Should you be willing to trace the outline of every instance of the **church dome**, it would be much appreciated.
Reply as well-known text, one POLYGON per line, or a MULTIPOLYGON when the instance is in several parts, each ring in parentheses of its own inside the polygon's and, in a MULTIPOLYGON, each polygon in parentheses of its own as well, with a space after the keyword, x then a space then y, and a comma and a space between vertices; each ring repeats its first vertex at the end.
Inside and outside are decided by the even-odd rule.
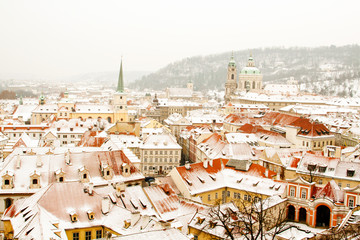
POLYGON ((254 67, 245 67, 241 70, 241 74, 250 74, 248 75, 255 74, 261 74, 260 70, 258 68, 254 67))

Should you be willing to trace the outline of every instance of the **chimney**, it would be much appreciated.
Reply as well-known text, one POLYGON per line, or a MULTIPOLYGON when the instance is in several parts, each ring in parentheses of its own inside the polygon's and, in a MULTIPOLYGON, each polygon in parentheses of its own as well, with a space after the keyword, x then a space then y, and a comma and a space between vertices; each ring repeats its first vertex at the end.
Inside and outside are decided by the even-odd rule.
POLYGON ((203 165, 203 166, 206 170, 208 167, 208 161, 206 160, 204 160, 203 165))
POLYGON ((70 153, 69 149, 66 153, 65 151, 65 161, 67 165, 71 165, 70 157, 70 153))
POLYGON ((17 156, 16 163, 16 167, 18 170, 21 166, 21 159, 19 154, 17 156))
POLYGON ((117 197, 120 197, 122 191, 123 192, 124 192, 126 187, 125 183, 123 182, 119 183, 117 183, 116 186, 116 193, 117 197))
POLYGON ((209 164, 212 168, 213 166, 213 159, 210 159, 209 162, 209 164))
POLYGON ((191 167, 189 163, 186 163, 185 166, 186 170, 189 170, 191 167))
POLYGON ((89 182, 89 187, 88 191, 89 195, 93 195, 93 190, 94 186, 93 182, 89 182))
POLYGON ((36 164, 37 167, 41 167, 43 164, 41 160, 41 156, 39 155, 37 155, 37 159, 36 164))
POLYGON ((110 209, 110 201, 108 197, 103 197, 102 201, 101 210, 103 214, 105 214, 109 213, 110 209))
POLYGON ((266 167, 265 172, 265 177, 268 178, 269 176, 269 171, 266 167))

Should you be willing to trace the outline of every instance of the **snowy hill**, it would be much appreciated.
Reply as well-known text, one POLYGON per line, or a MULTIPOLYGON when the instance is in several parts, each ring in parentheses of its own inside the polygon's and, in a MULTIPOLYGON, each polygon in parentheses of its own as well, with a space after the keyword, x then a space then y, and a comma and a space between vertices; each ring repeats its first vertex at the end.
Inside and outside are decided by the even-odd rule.
MULTIPOLYGON (((264 75, 263 83, 283 83, 293 77, 301 84, 301 89, 326 95, 353 96, 359 96, 360 66, 360 45, 349 45, 340 47, 332 46, 328 47, 306 48, 301 47, 287 48, 270 48, 235 51, 234 54, 237 65, 238 73, 246 64, 250 52, 253 56, 257 67, 261 70, 264 75)), ((189 80, 193 81, 196 90, 215 89, 223 89, 226 79, 227 65, 231 55, 231 51, 225 53, 206 56, 197 56, 184 59, 170 64, 154 73, 145 76, 128 85, 130 88, 147 89, 164 89, 171 86, 185 86, 189 80)))

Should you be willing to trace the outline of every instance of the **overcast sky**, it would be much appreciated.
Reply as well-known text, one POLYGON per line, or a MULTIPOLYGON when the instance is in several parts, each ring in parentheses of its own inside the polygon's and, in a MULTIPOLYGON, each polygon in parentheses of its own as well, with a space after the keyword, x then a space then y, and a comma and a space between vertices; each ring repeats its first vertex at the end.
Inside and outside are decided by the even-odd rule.
POLYGON ((187 57, 260 47, 283 46, 312 46, 360 44, 360 1, 325 1, 313 0, 291 1, 287 0, 281 1, 270 0, 258 1, 253 0, 243 1, 214 1, 186 0, 176 1, 138 0, 134 1, 106 0, 99 1, 87 0, 22 0, 0 0, 0 77, 36 76, 41 78, 65 76, 91 72, 112 71, 118 69, 120 60, 123 54, 125 70, 139 70, 154 71, 172 62, 187 57))

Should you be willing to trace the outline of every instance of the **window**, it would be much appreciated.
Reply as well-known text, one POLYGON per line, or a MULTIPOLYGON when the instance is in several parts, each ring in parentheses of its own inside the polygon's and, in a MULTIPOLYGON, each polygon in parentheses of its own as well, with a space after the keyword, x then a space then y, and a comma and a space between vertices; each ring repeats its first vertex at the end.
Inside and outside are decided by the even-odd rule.
POLYGON ((248 195, 245 194, 244 196, 244 200, 247 201, 248 199, 248 195))
POLYGON ((33 186, 34 185, 38 184, 38 180, 37 179, 33 179, 32 182, 33 186))
POLYGON ((341 188, 342 187, 342 183, 338 183, 338 186, 341 188))
POLYGON ((91 240, 91 231, 86 231, 85 234, 85 240, 91 240))
POLYGON ((147 158, 144 158, 144 162, 147 162, 147 158))
POLYGON ((67 138, 67 135, 63 135, 63 138, 67 138))
POLYGON ((62 178, 61 176, 59 179, 59 182, 63 182, 64 180, 63 176, 62 178))
POLYGON ((354 197, 349 197, 349 208, 353 208, 354 206, 354 197))
POLYGON ((155 155, 158 155, 158 151, 155 151, 155 155))
POLYGON ((230 191, 227 191, 227 197, 230 197, 230 191))
POLYGON ((4 185, 10 185, 10 180, 6 179, 4 181, 4 185))
POLYGON ((208 201, 212 200, 211 199, 211 195, 209 193, 208 195, 208 201))
POLYGON ((350 184, 347 184, 347 188, 350 188, 350 184))
POLYGON ((79 240, 80 239, 79 236, 79 232, 74 232, 73 235, 73 240, 79 240))
POLYGON ((323 185, 323 182, 321 178, 319 181, 320 186, 322 183, 323 185))
POLYGON ((215 199, 218 199, 218 193, 215 193, 215 199))
POLYGON ((162 155, 162 151, 159 151, 159 154, 162 155))
POLYGON ((147 166, 144 166, 144 171, 148 170, 147 169, 147 166))
POLYGON ((4 200, 5 204, 5 209, 11 206, 13 201, 12 199, 8 198, 4 200))
POLYGON ((291 197, 295 197, 295 189, 296 188, 292 187, 290 189, 290 195, 291 197))
POLYGON ((85 172, 83 175, 83 179, 87 179, 87 174, 85 172))
POLYGON ((306 189, 302 189, 301 192, 301 197, 302 199, 306 199, 307 194, 307 190, 306 189))
POLYGON ((174 152, 170 150, 169 154, 172 155, 173 153, 174 152))
POLYGON ((96 239, 98 239, 102 238, 102 230, 96 230, 96 239))

